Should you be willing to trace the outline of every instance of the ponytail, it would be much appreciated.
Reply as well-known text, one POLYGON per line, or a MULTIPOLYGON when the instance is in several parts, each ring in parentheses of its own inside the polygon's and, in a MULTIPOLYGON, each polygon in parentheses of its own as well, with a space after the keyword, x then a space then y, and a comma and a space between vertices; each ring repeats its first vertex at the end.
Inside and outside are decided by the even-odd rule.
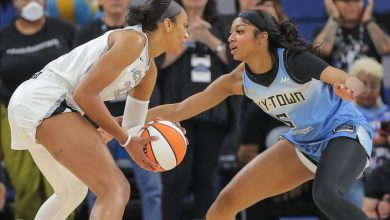
POLYGON ((272 43, 276 43, 276 46, 281 46, 290 50, 295 51, 301 51, 299 52, 307 51, 316 55, 319 55, 319 52, 318 47, 314 47, 313 44, 298 35, 298 31, 296 26, 295 23, 289 20, 285 20, 277 24, 279 30, 279 34, 275 35, 275 39, 272 43))
POLYGON ((274 17, 268 13, 260 10, 250 10, 242 12, 242 13, 238 16, 246 20, 259 29, 260 32, 264 31, 268 33, 268 37, 270 50, 281 47, 294 51, 298 51, 300 52, 307 51, 316 55, 319 55, 318 47, 314 47, 311 43, 304 39, 298 36, 298 32, 296 26, 292 21, 288 20, 283 21, 278 24, 274 17))

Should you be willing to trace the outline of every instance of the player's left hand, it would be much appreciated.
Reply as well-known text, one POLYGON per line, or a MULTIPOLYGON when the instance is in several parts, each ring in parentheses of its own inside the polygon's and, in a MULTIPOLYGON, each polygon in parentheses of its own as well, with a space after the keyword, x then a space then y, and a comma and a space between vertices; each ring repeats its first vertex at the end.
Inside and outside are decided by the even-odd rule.
POLYGON ((353 90, 349 88, 344 84, 338 83, 337 82, 333 84, 333 89, 336 95, 343 99, 344 100, 355 100, 356 98, 356 97, 353 90))
MULTIPOLYGON (((176 127, 177 127, 182 131, 184 135, 186 135, 186 130, 185 128, 181 126, 180 122, 171 122, 174 123, 176 127)), ((153 120, 156 122, 163 120, 165 120, 160 117, 157 117, 153 120)), ((187 137, 185 136, 185 139, 188 146, 189 143, 187 137)))

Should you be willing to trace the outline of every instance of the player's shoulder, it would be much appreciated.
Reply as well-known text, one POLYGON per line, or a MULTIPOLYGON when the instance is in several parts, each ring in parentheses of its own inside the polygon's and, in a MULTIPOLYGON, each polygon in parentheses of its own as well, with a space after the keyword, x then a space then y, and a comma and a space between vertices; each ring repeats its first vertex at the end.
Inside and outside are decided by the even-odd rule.
POLYGON ((245 64, 244 63, 240 63, 234 70, 233 69, 230 73, 222 75, 220 78, 220 82, 223 87, 231 93, 234 94, 241 94, 242 92, 242 75, 245 68, 245 64))
POLYGON ((139 31, 124 29, 119 29, 121 30, 116 30, 109 34, 109 43, 110 45, 117 44, 124 49, 130 49, 135 52, 139 50, 140 53, 145 46, 146 42, 146 38, 143 33, 137 32, 139 31))

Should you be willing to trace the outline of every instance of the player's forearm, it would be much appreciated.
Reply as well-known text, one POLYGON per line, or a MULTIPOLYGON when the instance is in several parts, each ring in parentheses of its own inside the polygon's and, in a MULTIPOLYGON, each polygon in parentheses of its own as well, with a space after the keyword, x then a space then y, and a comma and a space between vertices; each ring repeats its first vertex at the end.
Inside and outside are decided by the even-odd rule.
POLYGON ((367 29, 374 45, 376 49, 380 55, 385 55, 390 54, 390 36, 385 33, 374 21, 372 21, 367 24, 367 29))
POLYGON ((146 122, 152 121, 153 120, 157 117, 160 117, 164 119, 164 120, 177 121, 175 117, 176 115, 177 117, 177 110, 176 108, 177 104, 165 104, 163 105, 157 106, 153 108, 149 109, 146 118, 146 122))

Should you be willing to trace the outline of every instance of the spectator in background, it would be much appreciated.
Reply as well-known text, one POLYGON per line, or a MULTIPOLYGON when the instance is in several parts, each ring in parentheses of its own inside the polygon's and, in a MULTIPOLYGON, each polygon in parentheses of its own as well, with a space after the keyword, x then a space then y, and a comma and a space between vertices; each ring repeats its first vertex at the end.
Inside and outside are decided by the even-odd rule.
POLYGON ((320 49, 321 54, 326 57, 329 63, 337 68, 338 68, 348 71, 351 64, 357 59, 363 56, 373 57, 381 63, 381 57, 390 53, 390 37, 381 28, 376 22, 373 16, 374 0, 369 0, 365 8, 364 5, 364 0, 324 0, 326 11, 329 17, 325 25, 318 35, 316 36, 314 41, 323 45, 320 49))
POLYGON ((107 31, 122 28, 127 26, 126 21, 127 9, 132 1, 126 0, 98 0, 99 8, 103 13, 101 17, 90 22, 77 31, 74 41, 74 46, 78 46, 101 35, 107 31))
MULTIPOLYGON (((222 143, 233 120, 231 114, 232 103, 226 101, 199 116, 182 122, 182 126, 186 128, 189 142, 186 155, 182 163, 173 170, 162 174, 163 184, 163 192, 162 207, 164 220, 177 220, 182 219, 185 197, 190 190, 194 194, 192 218, 198 219, 204 217, 210 205, 216 197, 216 179, 219 168, 219 156, 222 143)), ((204 89, 214 80, 222 74, 227 72, 227 62, 229 54, 226 47, 227 33, 224 23, 217 13, 216 0, 178 0, 179 4, 183 5, 189 15, 189 37, 186 48, 178 57, 167 53, 160 58, 158 66, 161 71, 159 83, 163 103, 171 103, 180 101, 204 89)))
POLYGON ((72 23, 79 28, 92 21, 95 17, 98 8, 97 5, 98 0, 46 0, 47 6, 47 11, 50 16, 60 18, 72 23))
POLYGON ((390 120, 390 107, 382 102, 379 92, 381 88, 381 84, 380 83, 383 78, 384 74, 382 65, 373 58, 363 57, 354 62, 351 67, 350 74, 357 77, 359 79, 365 84, 365 89, 361 96, 357 97, 356 102, 355 102, 358 109, 366 118, 369 122, 376 135, 373 141, 374 146, 372 155, 370 161, 370 169, 376 168, 384 162, 384 160, 390 159, 389 142, 383 135, 383 131, 380 132, 382 123, 390 120))
POLYGON ((364 189, 365 195, 363 202, 363 211, 367 214, 370 219, 383 220, 390 220, 390 160, 388 160, 380 166, 374 169, 367 178, 364 189))
MULTIPOLYGON (((143 219, 148 220, 161 220, 162 218, 161 204, 162 190, 162 185, 160 173, 146 171, 137 165, 128 155, 122 146, 114 139, 108 143, 109 148, 113 154, 114 158, 118 158, 121 155, 125 155, 127 159, 131 161, 132 167, 135 177, 136 182, 141 194, 143 219)), ((107 31, 122 28, 128 25, 126 22, 126 16, 128 11, 128 7, 131 2, 128 0, 98 0, 100 9, 103 13, 103 16, 86 25, 77 31, 74 42, 74 46, 78 46, 103 34, 107 31)), ((118 116, 123 114, 125 105, 126 95, 123 98, 118 100, 105 102, 107 107, 113 116, 118 116)), ((156 106, 159 102, 159 94, 157 94, 158 89, 155 89, 151 98, 150 107, 156 106)))
MULTIPOLYGON (((356 60, 352 65, 350 69, 350 75, 355 76, 365 84, 365 91, 357 98, 355 103, 357 108, 364 116, 367 119, 376 135, 373 141, 373 151, 371 156, 369 169, 366 170, 366 174, 380 165, 386 160, 390 158, 389 143, 387 139, 380 134, 381 123, 390 119, 390 109, 388 105, 384 104, 380 97, 381 81, 383 78, 383 68, 381 64, 373 58, 363 57, 356 60)), ((347 199, 352 202, 358 207, 361 208, 363 204, 364 190, 364 179, 361 178, 356 181, 346 195, 347 199)))
POLYGON ((237 12, 240 12, 245 11, 251 9, 263 10, 266 11, 276 18, 279 22, 280 21, 288 19, 288 17, 284 11, 282 6, 280 2, 280 0, 235 0, 235 4, 237 12))
MULTIPOLYGON (((44 15, 45 0, 13 0, 13 6, 15 7, 18 17, 10 24, 0 31, 0 37, 1 41, 0 50, 0 96, 1 112, 5 112, 10 98, 14 91, 19 85, 41 69, 48 63, 71 49, 74 33, 74 28, 70 24, 44 15)), ((7 114, 1 114, 1 143, 3 150, 5 167, 15 191, 15 195, 13 207, 14 215, 15 219, 33 219, 38 209, 41 205, 53 192, 51 188, 34 163, 28 151, 13 151, 10 147, 10 130, 8 122, 7 114)))

